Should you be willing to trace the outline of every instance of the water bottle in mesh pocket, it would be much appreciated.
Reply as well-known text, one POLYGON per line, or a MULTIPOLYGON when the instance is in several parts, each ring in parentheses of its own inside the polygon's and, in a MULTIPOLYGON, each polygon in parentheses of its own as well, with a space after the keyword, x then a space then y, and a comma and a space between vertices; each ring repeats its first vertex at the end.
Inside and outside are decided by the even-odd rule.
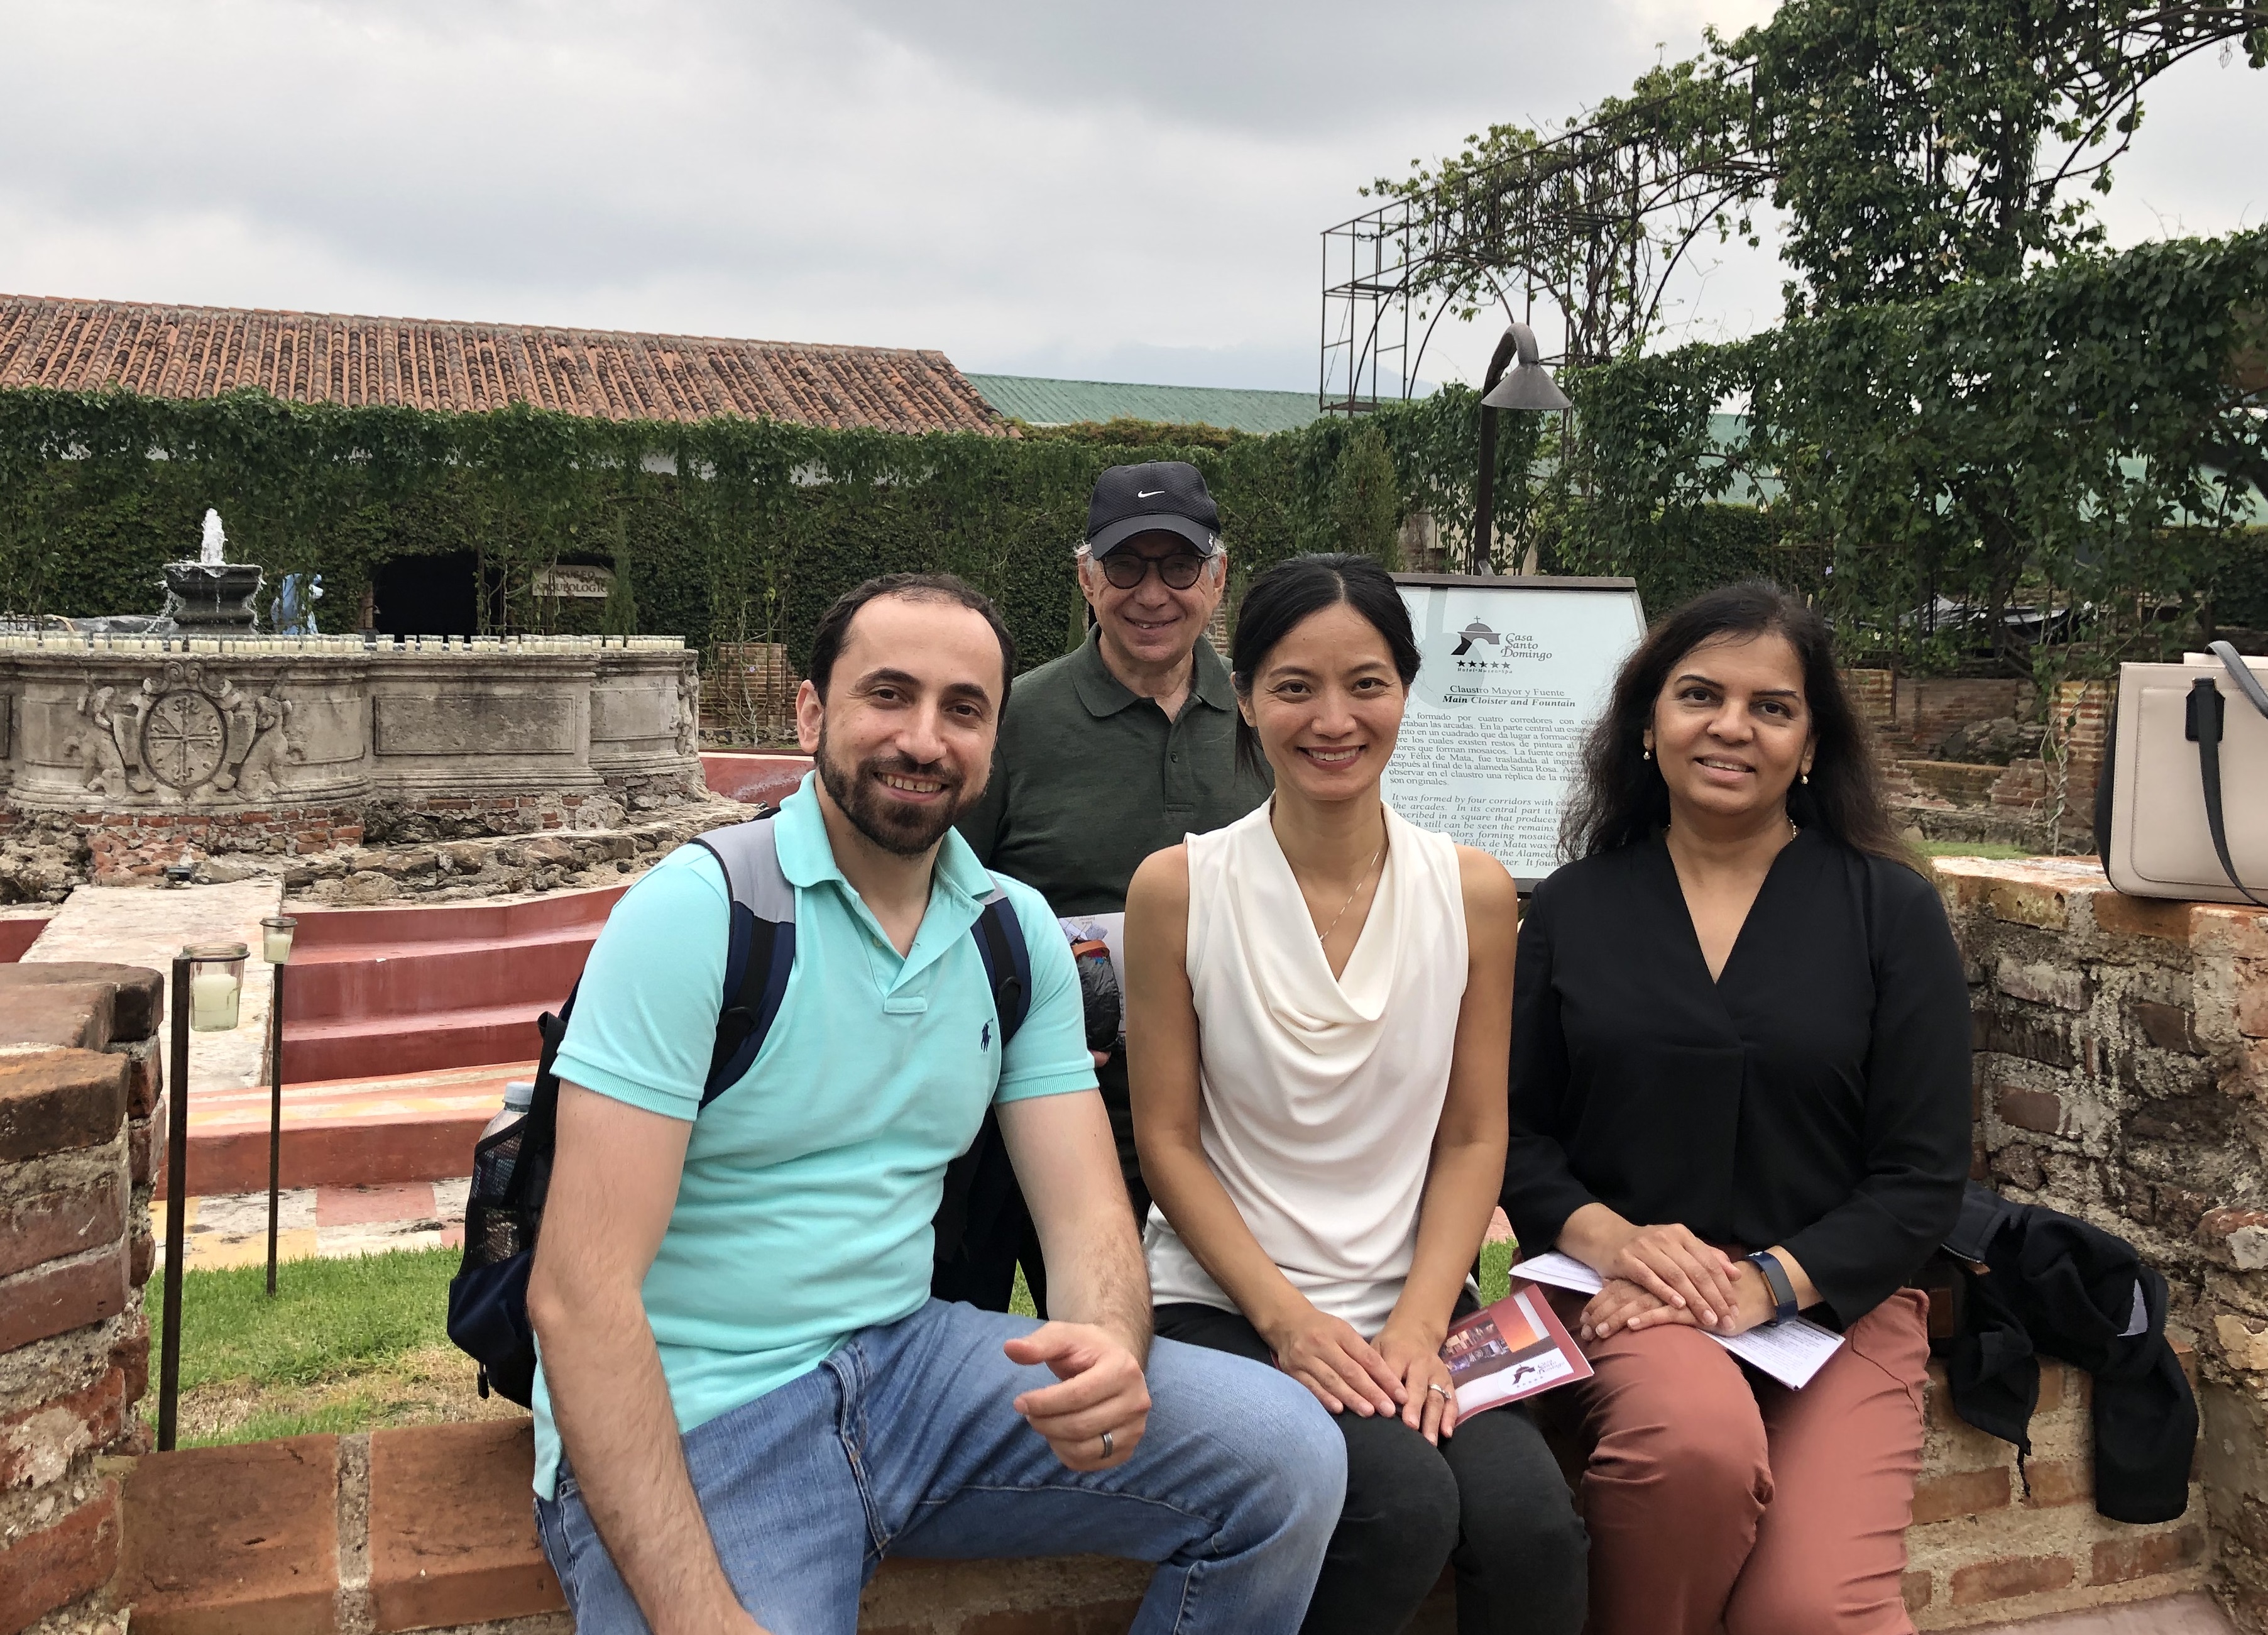
POLYGON ((483 1136, 475 1146, 466 1211, 464 1255, 449 1292, 448 1331, 451 1340, 479 1363, 478 1389, 484 1397, 492 1388, 513 1403, 529 1404, 537 1356, 526 1307, 526 1285, 548 1188, 556 1131, 557 1082, 553 1063, 574 1002, 572 993, 559 1015, 544 1014, 538 1022, 543 1049, 528 1112, 483 1136))

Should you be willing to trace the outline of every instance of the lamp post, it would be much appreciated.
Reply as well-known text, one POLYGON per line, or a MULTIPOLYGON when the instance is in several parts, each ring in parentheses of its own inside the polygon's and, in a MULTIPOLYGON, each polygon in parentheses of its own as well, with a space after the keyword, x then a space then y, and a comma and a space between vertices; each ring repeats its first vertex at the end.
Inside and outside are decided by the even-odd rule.
POLYGON ((236 1026, 247 948, 241 943, 187 946, 173 960, 169 995, 171 1024, 169 1074, 172 1089, 168 1112, 166 1236, 160 1351, 158 1450, 169 1452, 175 1447, 180 1339, 181 1283, 184 1256, 189 1034, 193 1031, 230 1031, 236 1026))
POLYGON ((1477 511, 1473 535, 1474 572, 1492 575, 1492 520, 1495 456, 1496 412, 1506 409, 1541 413, 1567 409, 1572 405, 1539 362, 1540 349, 1528 325, 1513 320, 1498 342, 1484 380, 1481 413, 1477 511))
POLYGON ((270 1020, 271 1104, 266 1290, 271 1298, 276 1292, 278 1212, 280 1190, 280 1125, 283 1072, 284 977, 297 923, 294 917, 281 914, 262 918, 263 956, 272 968, 271 1016, 270 1020))

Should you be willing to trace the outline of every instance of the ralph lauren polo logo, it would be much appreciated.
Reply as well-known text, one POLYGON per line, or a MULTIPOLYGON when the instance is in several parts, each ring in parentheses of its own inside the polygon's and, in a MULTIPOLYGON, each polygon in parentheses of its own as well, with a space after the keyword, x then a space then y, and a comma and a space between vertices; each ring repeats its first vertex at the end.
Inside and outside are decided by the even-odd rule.
POLYGON ((980 1032, 980 1053, 989 1049, 990 1031, 990 1025, 989 1020, 983 1024, 980 1032))

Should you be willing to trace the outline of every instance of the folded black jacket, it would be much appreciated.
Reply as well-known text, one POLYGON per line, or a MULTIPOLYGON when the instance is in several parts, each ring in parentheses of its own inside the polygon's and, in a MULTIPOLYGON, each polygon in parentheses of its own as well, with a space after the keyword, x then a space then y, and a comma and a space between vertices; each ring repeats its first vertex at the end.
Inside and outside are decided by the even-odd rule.
POLYGON ((2168 1285, 2125 1241, 2069 1216, 2041 1206, 2017 1204, 1972 1182, 1967 1188, 1960 1221, 1945 1246, 1959 1263, 1980 1263, 1989 1270, 1981 1276, 1960 1265, 1963 1297, 1958 1329, 1948 1359, 1953 1405, 1962 1420, 2030 1454, 2029 1423, 2037 1402, 2039 1354, 2069 1362, 2092 1374, 2095 1509, 2109 1519, 2136 1523, 2167 1521, 2183 1513, 2198 1419, 2193 1394, 2163 1330, 2168 1285))

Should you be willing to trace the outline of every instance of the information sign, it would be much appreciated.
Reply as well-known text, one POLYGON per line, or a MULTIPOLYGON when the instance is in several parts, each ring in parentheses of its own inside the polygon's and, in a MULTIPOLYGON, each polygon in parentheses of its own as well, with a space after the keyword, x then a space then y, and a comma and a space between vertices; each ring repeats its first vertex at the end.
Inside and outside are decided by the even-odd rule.
POLYGON ((1408 821, 1493 854, 1525 890, 1557 866, 1560 814, 1577 779, 1582 737, 1606 707, 1615 672, 1645 632, 1636 582, 1628 578, 1395 575, 1412 621, 1423 661, 1382 784, 1385 799, 1408 821))

